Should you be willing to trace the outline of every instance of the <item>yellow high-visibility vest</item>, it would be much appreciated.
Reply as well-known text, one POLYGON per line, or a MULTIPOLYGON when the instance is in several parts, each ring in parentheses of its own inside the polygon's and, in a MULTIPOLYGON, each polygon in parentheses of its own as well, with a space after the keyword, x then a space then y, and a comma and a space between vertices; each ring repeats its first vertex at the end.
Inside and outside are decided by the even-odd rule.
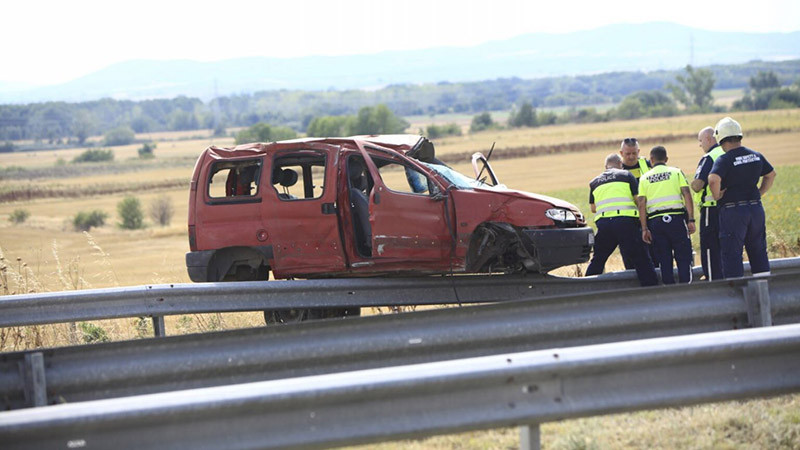
POLYGON ((685 176, 680 169, 659 164, 642 176, 639 181, 639 195, 646 198, 646 207, 648 218, 656 217, 668 214, 675 214, 686 210, 680 188, 689 186, 685 176))
POLYGON ((637 162, 639 167, 632 169, 625 169, 632 173, 637 180, 640 179, 641 175, 645 173, 651 169, 648 167, 646 158, 640 157, 637 162))
MULTIPOLYGON (((694 195, 694 201, 701 207, 713 207, 717 205, 717 202, 714 200, 708 183, 706 183, 705 187, 694 195)), ((724 154, 724 150, 719 146, 717 146, 706 155, 712 159, 712 163, 723 154, 724 154)))
POLYGON ((631 190, 631 186, 628 182, 618 181, 613 181, 601 185, 595 188, 593 192, 595 203, 597 210, 594 219, 596 221, 601 218, 616 217, 620 216, 639 217, 638 211, 631 190))

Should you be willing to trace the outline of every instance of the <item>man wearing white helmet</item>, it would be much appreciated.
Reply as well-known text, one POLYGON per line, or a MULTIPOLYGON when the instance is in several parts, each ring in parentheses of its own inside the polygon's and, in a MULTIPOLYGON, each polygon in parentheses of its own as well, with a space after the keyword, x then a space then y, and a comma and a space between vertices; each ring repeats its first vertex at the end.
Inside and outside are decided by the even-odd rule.
POLYGON ((743 134, 740 124, 731 118, 727 117, 718 122, 715 128, 714 135, 725 153, 717 158, 708 177, 708 183, 719 210, 719 230, 723 277, 728 278, 743 277, 742 248, 746 249, 754 277, 770 275, 770 269, 766 241, 765 214, 760 198, 772 187, 776 173, 771 165, 762 154, 741 145, 743 134))

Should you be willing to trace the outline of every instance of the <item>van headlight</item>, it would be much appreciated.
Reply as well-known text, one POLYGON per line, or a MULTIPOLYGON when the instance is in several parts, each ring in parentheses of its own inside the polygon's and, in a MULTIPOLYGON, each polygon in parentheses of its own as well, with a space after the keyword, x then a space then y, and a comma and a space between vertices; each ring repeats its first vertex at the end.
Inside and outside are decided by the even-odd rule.
POLYGON ((548 218, 552 220, 558 224, 566 225, 567 224, 575 224, 577 220, 575 215, 572 211, 565 209, 557 208, 554 208, 546 210, 545 214, 548 218))

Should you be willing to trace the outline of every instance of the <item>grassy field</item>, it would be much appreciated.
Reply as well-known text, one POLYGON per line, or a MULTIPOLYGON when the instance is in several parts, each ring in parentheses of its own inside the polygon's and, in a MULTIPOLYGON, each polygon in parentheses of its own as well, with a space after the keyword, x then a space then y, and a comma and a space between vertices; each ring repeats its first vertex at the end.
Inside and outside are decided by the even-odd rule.
MULTIPOLYGON (((149 137, 158 140, 155 161, 143 162, 136 160, 138 145, 114 148, 115 164, 90 166, 68 177, 56 170, 60 160, 67 162, 83 150, 70 150, 0 154, 0 169, 15 166, 39 170, 34 178, 0 180, 0 193, 20 189, 56 189, 83 195, 73 198, 63 196, 20 202, 0 202, 0 294, 163 283, 188 282, 183 257, 189 246, 186 231, 188 184, 195 157, 208 145, 232 146, 232 138, 217 138, 198 132, 191 134, 168 134, 149 137), (176 210, 170 225, 161 228, 148 220, 144 230, 128 231, 117 228, 116 204, 125 196, 133 194, 141 200, 145 210, 156 197, 168 196, 176 210), (73 231, 71 219, 77 211, 101 210, 110 215, 106 225, 84 233, 73 231), (17 208, 31 212, 26 222, 14 225, 7 219, 17 208), (178 180, 178 187, 154 188, 165 180, 178 180), (124 190, 105 194, 120 185, 124 190)), ((602 171, 604 155, 618 150, 618 141, 631 135, 641 139, 644 154, 654 145, 665 143, 671 162, 691 177, 702 153, 694 137, 701 127, 714 124, 721 115, 697 115, 660 119, 494 131, 436 141, 439 155, 459 155, 487 149, 496 141, 493 165, 502 182, 512 188, 549 194, 575 203, 588 217, 588 181, 602 171), (582 151, 513 158, 503 154, 504 150, 565 143, 585 144, 582 151)), ((635 448, 800 448, 800 396, 788 396, 775 399, 738 402, 567 421, 543 425, 542 435, 545 448, 570 449, 635 448)), ((779 173, 773 189, 765 198, 771 258, 800 255, 800 167, 796 158, 800 132, 800 109, 734 114, 745 129, 745 144, 764 153, 779 173)), ((388 444, 377 448, 514 448, 518 443, 517 429, 504 429, 388 444)), ((0 350, 5 351, 81 342, 83 334, 67 325, 0 329, 0 350)), ((174 334, 263 325, 263 317, 257 313, 167 317, 167 333, 174 334)), ((128 339, 150 335, 149 324, 135 319, 98 321, 109 339, 128 339)), ((473 172, 466 159, 452 166, 466 174, 473 172)), ((442 117, 443 123, 468 121, 468 117, 442 117)), ((619 259, 610 260, 607 270, 622 269, 619 259)), ((575 274, 575 267, 560 269, 559 274, 575 274)), ((387 311, 369 310, 368 315, 387 311)))

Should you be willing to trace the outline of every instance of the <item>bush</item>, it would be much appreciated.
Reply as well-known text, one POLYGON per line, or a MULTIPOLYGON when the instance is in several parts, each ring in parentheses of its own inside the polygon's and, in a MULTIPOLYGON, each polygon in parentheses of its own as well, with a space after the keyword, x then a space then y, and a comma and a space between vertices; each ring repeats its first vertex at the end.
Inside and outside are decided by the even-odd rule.
POLYGON ((454 123, 443 125, 429 125, 427 128, 427 132, 426 136, 431 139, 436 139, 440 137, 449 136, 461 136, 462 134, 461 127, 454 123))
POLYGON ((82 336, 84 343, 89 344, 93 343, 106 342, 110 341, 110 339, 106 332, 103 328, 93 324, 85 322, 81 322, 79 326, 82 336))
POLYGON ((109 149, 108 150, 100 149, 87 149, 82 153, 74 158, 72 162, 75 163, 96 162, 113 161, 114 157, 113 151, 109 149))
POLYGON ((470 128, 470 132, 477 132, 486 130, 495 127, 495 124, 489 112, 485 112, 480 114, 473 117, 470 128))
POLYGON ((135 138, 135 133, 129 126, 123 126, 112 129, 105 134, 104 139, 105 145, 112 146, 126 145, 134 142, 135 138))
POLYGON ((15 224, 20 224, 25 222, 30 215, 29 211, 22 209, 16 209, 11 213, 9 217, 9 221, 15 224))
POLYGON ((149 215, 153 222, 163 226, 169 225, 174 212, 174 208, 172 204, 171 199, 165 195, 154 199, 149 208, 149 215))
POLYGON ((138 149, 138 154, 140 159, 151 159, 155 157, 154 152, 155 147, 156 149, 156 143, 145 143, 142 147, 138 149))
POLYGON ((104 225, 107 215, 105 212, 98 210, 93 210, 95 211, 87 212, 81 211, 76 214, 73 219, 73 225, 76 230, 81 231, 88 231, 93 227, 98 227, 104 225))
POLYGON ((120 217, 121 218, 120 227, 124 229, 138 229, 143 228, 143 215, 140 202, 138 198, 130 196, 128 196, 117 204, 117 210, 120 217))

